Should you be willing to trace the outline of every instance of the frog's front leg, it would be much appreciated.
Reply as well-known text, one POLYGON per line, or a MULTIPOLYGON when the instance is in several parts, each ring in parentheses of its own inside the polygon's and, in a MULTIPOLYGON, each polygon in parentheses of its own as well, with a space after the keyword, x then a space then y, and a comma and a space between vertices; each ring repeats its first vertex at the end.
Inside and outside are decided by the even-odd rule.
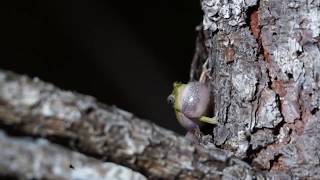
POLYGON ((198 124, 191 119, 187 117, 187 116, 182 113, 177 111, 176 114, 178 121, 188 132, 190 132, 194 131, 194 129, 198 128, 198 124))
POLYGON ((200 126, 191 119, 186 116, 182 113, 180 112, 176 112, 177 117, 178 121, 187 131, 186 135, 185 136, 190 142, 194 143, 198 143, 197 136, 196 138, 195 132, 199 127, 200 126))

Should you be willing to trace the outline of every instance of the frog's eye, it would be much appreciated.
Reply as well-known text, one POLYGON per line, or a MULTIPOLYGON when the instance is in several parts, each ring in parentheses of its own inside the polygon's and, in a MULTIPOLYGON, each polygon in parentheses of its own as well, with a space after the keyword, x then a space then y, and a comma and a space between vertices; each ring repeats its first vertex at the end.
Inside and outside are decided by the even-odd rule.
POLYGON ((173 95, 172 94, 167 97, 167 102, 171 104, 174 104, 175 99, 173 95))

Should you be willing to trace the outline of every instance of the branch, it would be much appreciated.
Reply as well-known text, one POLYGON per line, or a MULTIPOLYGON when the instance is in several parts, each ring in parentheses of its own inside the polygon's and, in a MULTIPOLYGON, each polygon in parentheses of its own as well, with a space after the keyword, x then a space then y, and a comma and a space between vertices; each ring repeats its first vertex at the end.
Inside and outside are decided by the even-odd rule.
POLYGON ((135 180, 146 179, 142 175, 127 168, 111 163, 103 163, 98 160, 91 158, 89 158, 79 153, 71 151, 60 146, 52 144, 46 140, 42 139, 34 141, 30 139, 19 139, 6 136, 1 130, 0 133, 0 145, 1 149, 0 154, 0 177, 10 177, 22 179, 66 179, 64 180, 75 179, 81 180, 88 179, 114 179, 121 180, 130 179, 135 180))
POLYGON ((239 160, 232 158, 225 152, 216 148, 212 147, 210 143, 206 144, 206 149, 197 145, 193 145, 183 138, 176 134, 155 125, 147 121, 141 120, 130 113, 124 111, 113 106, 109 106, 96 102, 95 98, 67 91, 63 91, 55 87, 36 78, 32 79, 9 72, 0 70, 0 124, 7 126, 13 126, 22 133, 29 135, 46 137, 55 140, 59 143, 63 142, 70 147, 78 149, 79 151, 91 156, 121 164, 143 173, 149 178, 179 179, 222 178, 245 179, 260 175, 252 170, 249 165, 239 160))

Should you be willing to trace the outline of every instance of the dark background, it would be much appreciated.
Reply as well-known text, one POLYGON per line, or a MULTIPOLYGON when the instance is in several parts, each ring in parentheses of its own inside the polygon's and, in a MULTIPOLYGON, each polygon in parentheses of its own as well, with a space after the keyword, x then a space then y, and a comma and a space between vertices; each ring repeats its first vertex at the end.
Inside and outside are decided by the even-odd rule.
POLYGON ((173 111, 166 101, 167 96, 171 91, 173 81, 187 82, 189 78, 189 71, 194 49, 196 35, 195 28, 202 21, 202 15, 199 0, 170 0, 152 1, 142 0, 138 1, 122 0, 14 0, 0 2, 1 14, 0 46, 1 50, 0 68, 14 71, 34 77, 38 77, 46 81, 53 83, 61 88, 95 96, 98 100, 108 104, 112 104, 131 112, 142 118, 147 118, 164 127, 172 129, 182 133, 184 131, 175 119, 173 111))

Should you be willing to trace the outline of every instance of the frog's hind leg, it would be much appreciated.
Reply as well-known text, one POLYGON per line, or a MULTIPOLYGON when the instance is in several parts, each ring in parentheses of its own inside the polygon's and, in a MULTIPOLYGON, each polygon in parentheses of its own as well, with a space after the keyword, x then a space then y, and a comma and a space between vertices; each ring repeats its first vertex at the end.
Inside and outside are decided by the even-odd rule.
POLYGON ((217 124, 218 123, 218 119, 215 117, 209 118, 211 117, 201 116, 199 119, 199 121, 211 124, 217 124))

